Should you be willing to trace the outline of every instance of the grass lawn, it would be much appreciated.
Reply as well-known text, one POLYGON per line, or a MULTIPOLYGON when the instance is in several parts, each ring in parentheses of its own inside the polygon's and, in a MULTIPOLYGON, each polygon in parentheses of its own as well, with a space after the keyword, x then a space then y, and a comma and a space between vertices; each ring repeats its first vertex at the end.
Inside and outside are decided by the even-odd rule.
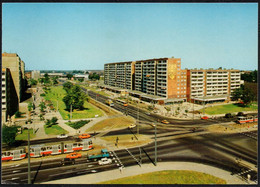
MULTIPOLYGON (((64 110, 66 109, 65 103, 62 100, 66 93, 62 86, 58 86, 56 87, 51 87, 51 91, 48 92, 44 98, 47 100, 53 101, 52 102, 54 107, 57 109, 57 100, 58 102, 58 108, 61 115, 64 120, 69 120, 69 115, 70 115, 69 111, 64 110)), ((94 117, 96 116, 94 115, 103 116, 103 112, 102 111, 91 104, 87 102, 85 102, 84 105, 85 110, 74 110, 72 113, 72 119, 95 118, 94 117)))
POLYGON ((93 131, 102 131, 110 129, 125 127, 127 127, 131 124, 134 123, 134 119, 131 117, 127 116, 123 116, 123 117, 112 118, 103 120, 94 125, 86 130, 86 132, 93 131))
MULTIPOLYGON (((28 140, 28 130, 26 129, 24 129, 21 134, 18 134, 15 138, 15 140, 28 140)), ((29 129, 30 137, 30 139, 34 138, 36 136, 33 132, 33 129, 29 129)))
MULTIPOLYGON (((235 104, 231 104, 221 105, 205 108, 205 113, 211 115, 222 114, 231 113, 235 113, 243 111, 255 111, 253 110, 257 111, 258 109, 258 108, 257 104, 253 104, 255 103, 251 104, 250 106, 246 107, 242 107, 235 104)), ((203 109, 200 109, 202 110, 198 110, 201 112, 203 112, 203 109)))
POLYGON ((222 179, 215 177, 211 175, 199 172, 182 170, 164 170, 166 171, 161 171, 148 173, 134 176, 126 177, 119 179, 103 182, 98 184, 226 184, 226 181, 222 179))
POLYGON ((48 126, 44 125, 44 129, 46 134, 53 135, 65 134, 70 133, 59 126, 58 125, 54 125, 48 128, 46 127, 48 126))

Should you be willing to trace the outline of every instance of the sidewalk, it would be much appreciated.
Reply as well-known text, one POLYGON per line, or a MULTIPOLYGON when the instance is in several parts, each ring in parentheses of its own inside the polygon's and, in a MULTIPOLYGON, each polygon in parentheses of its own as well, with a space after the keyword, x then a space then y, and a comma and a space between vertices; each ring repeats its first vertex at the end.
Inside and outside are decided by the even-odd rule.
POLYGON ((187 162, 159 162, 156 167, 152 164, 143 164, 141 168, 137 165, 124 168, 122 172, 118 169, 103 172, 85 175, 75 177, 45 182, 40 184, 94 184, 106 181, 111 180, 142 174, 152 172, 166 170, 189 170, 206 173, 225 180, 227 184, 249 184, 244 181, 233 175, 229 172, 221 169, 206 165, 202 164, 187 162))

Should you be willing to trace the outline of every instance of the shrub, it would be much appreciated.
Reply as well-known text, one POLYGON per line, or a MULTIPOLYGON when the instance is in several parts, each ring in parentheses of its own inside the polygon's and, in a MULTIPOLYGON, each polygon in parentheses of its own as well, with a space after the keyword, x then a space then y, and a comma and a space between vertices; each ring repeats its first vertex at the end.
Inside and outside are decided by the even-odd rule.
POLYGON ((79 120, 81 121, 73 122, 68 122, 67 124, 71 127, 75 129, 79 129, 80 128, 86 124, 90 122, 90 120, 79 120))
POLYGON ((39 95, 42 97, 47 96, 45 95, 47 94, 43 93, 39 95))
POLYGON ((15 118, 20 118, 22 114, 20 111, 17 111, 15 114, 15 118))

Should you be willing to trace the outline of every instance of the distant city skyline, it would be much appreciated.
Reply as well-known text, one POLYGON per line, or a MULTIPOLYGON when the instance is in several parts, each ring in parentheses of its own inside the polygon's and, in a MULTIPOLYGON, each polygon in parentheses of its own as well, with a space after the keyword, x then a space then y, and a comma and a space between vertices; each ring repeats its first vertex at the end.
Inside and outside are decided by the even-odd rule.
POLYGON ((205 68, 203 69, 223 67, 228 69, 253 70, 258 69, 258 3, 252 3, 128 3, 2 3, 2 52, 17 53, 25 63, 26 70, 103 70, 106 63, 120 62, 169 57, 182 58, 182 69, 205 68))

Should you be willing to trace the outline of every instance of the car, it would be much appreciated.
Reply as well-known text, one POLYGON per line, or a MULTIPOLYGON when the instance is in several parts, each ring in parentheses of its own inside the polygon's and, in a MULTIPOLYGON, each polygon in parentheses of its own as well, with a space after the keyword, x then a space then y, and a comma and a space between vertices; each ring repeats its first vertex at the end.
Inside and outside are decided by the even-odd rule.
POLYGON ((210 118, 206 116, 204 116, 200 118, 203 120, 206 120, 210 118))
POLYGON ((165 124, 169 124, 170 123, 166 120, 162 120, 161 122, 165 124))
POLYGON ((74 165, 75 163, 75 159, 71 158, 63 158, 61 161, 60 165, 63 166, 63 165, 72 164, 74 165))
POLYGON ((136 127, 136 124, 132 124, 127 127, 130 129, 136 127))
POLYGON ((150 112, 146 112, 145 114, 147 115, 151 115, 150 112))
POLYGON ((99 166, 100 165, 111 164, 112 163, 112 159, 106 158, 102 158, 102 159, 98 161, 99 166))
POLYGON ((91 135, 87 134, 84 134, 77 136, 81 139, 86 139, 91 137, 91 135))
POLYGON ((56 137, 58 138, 67 138, 69 136, 65 134, 61 134, 56 137))
POLYGON ((83 156, 79 153, 74 152, 69 154, 65 157, 68 158, 73 159, 80 158, 83 156))

